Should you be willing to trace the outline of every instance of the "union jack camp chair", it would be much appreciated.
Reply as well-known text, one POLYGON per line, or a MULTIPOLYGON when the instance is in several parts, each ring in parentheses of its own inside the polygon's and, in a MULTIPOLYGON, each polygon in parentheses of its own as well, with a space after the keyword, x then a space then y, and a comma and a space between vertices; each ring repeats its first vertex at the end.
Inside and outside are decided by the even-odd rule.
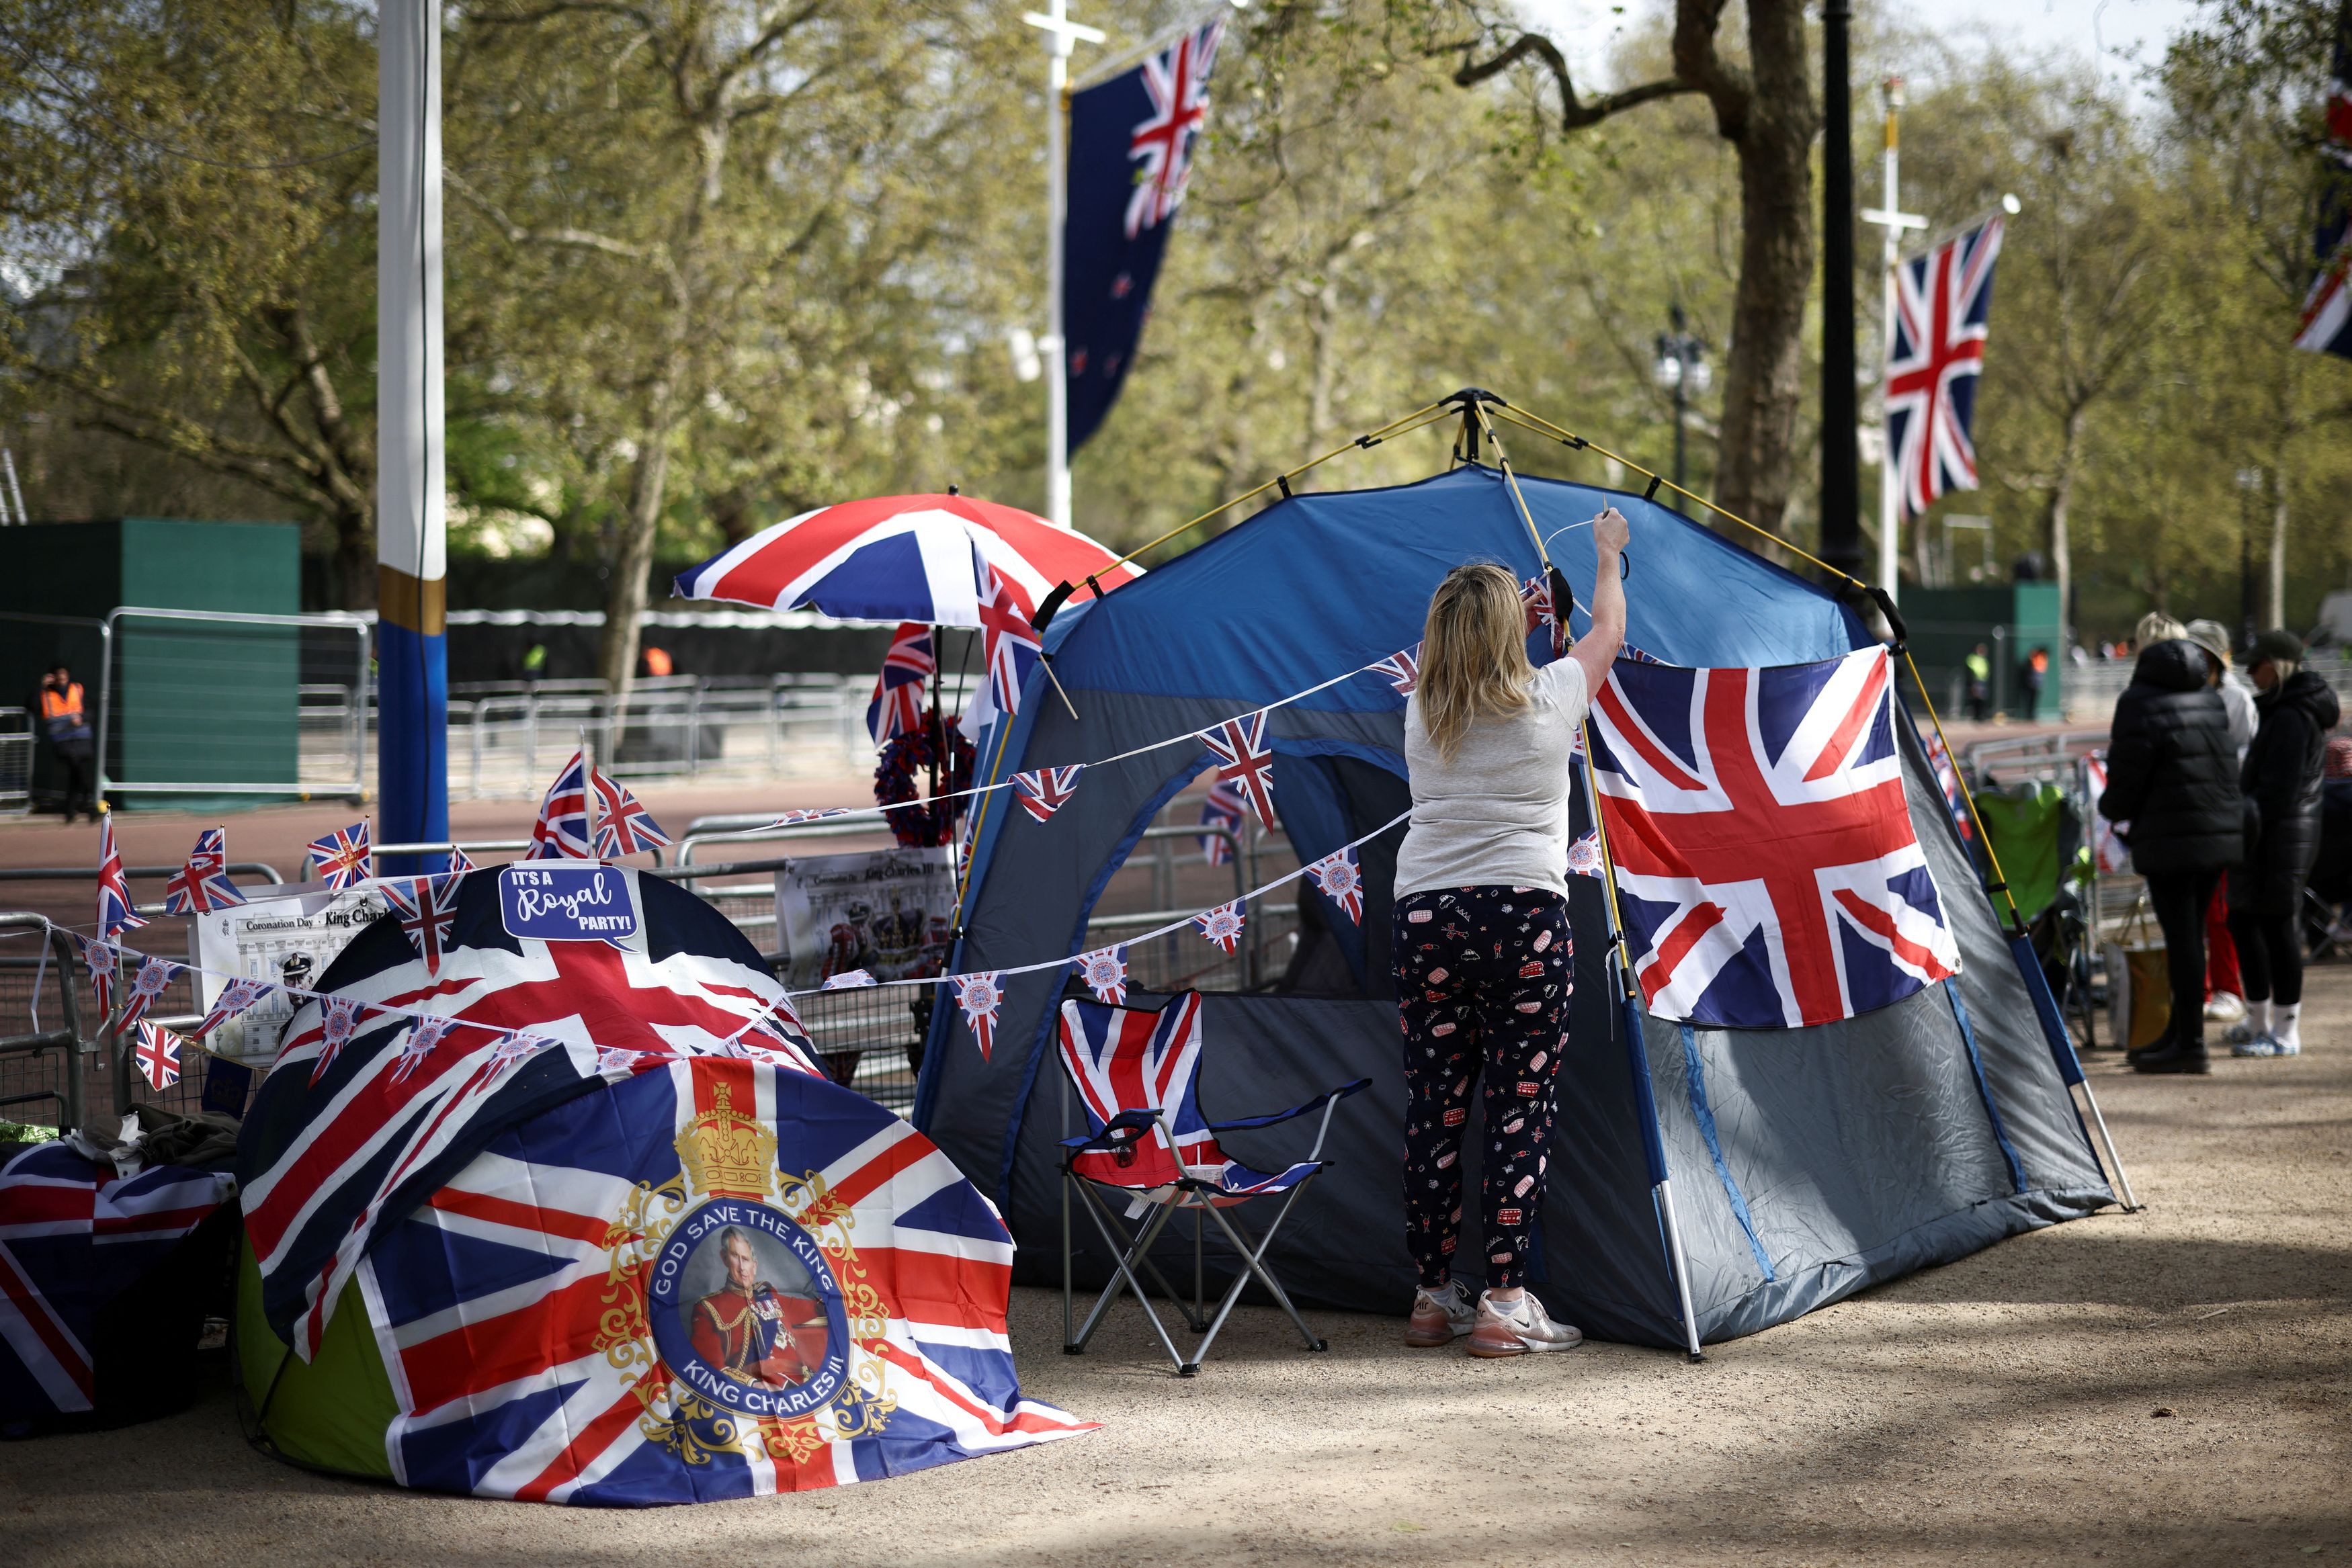
POLYGON ((1059 1030, 1061 1058, 1084 1112, 1087 1132, 1062 1141, 1066 1354, 1080 1354, 1118 1296, 1131 1290, 1180 1376, 1194 1375, 1250 1279, 1256 1279, 1294 1322, 1312 1352, 1328 1347, 1307 1326, 1264 1260, 1266 1250, 1307 1185, 1329 1164, 1319 1157, 1337 1102, 1370 1085, 1360 1078, 1280 1113, 1210 1123, 1201 1110, 1197 1086, 1202 1043, 1201 997, 1188 990, 1154 1013, 1073 998, 1062 1003, 1059 1030), (1320 1112, 1316 1140, 1306 1159, 1276 1173, 1259 1172, 1235 1161, 1219 1147, 1219 1133, 1268 1127, 1320 1112), (1072 1333, 1072 1198, 1075 1192, 1115 1260, 1115 1272, 1080 1328, 1072 1333), (1169 1283, 1149 1254, 1178 1212, 1189 1210, 1193 1219, 1195 1275, 1190 1303, 1169 1283), (1213 1316, 1206 1314, 1202 1288, 1203 1221, 1219 1229, 1241 1265, 1213 1316), (1190 1359, 1181 1354, 1139 1276, 1148 1274, 1200 1339, 1190 1359), (1279 1197, 1280 1206, 1254 1244, 1230 1210, 1252 1199, 1279 1197), (1124 1217, 1113 1214, 1111 1194, 1128 1197, 1124 1217))

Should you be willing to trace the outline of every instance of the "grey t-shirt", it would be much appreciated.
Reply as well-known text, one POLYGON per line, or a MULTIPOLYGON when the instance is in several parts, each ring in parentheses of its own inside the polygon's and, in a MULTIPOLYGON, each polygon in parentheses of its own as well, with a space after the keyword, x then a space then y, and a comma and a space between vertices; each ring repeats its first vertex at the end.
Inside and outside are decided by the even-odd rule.
POLYGON ((1471 725, 1450 763, 1430 743, 1416 695, 1408 700, 1403 730, 1412 809, 1410 824, 1398 853, 1394 894, 1400 899, 1414 892, 1476 885, 1538 886, 1566 894, 1568 807, 1575 737, 1589 703, 1583 670, 1573 659, 1561 658, 1537 673, 1528 706, 1513 716, 1486 716, 1471 725))

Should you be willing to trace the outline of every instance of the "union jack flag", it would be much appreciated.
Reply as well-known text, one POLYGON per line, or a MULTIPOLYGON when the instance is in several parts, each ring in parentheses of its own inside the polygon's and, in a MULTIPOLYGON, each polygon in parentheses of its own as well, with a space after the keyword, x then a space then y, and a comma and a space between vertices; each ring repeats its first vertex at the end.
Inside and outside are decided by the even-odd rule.
MULTIPOLYGON (((641 936, 623 944, 550 941, 506 936, 493 876, 464 878, 452 938, 436 976, 404 945, 353 944, 337 963, 338 994, 308 1003, 287 1022, 279 1069, 315 1064, 330 1054, 330 1014, 367 1009, 316 1071, 272 1071, 246 1122, 247 1233, 261 1268, 263 1304, 273 1327, 308 1360, 324 1318, 382 1224, 391 1224, 478 1153, 504 1127, 580 1093, 615 1071, 599 1067, 599 1049, 632 1049, 641 1071, 673 1058, 713 1052, 731 1041, 749 1022, 772 1017, 781 989, 748 939, 698 896, 625 867, 632 905, 640 912, 641 936), (461 1026, 402 1063, 415 1014, 443 1016, 461 1026), (510 1033, 556 1043, 488 1070, 510 1033)), ((797 1071, 823 1075, 803 1050, 797 1071)))
POLYGON ((1904 518, 1916 517, 1948 490, 1978 488, 1979 479, 1971 433, 1974 400, 1986 346, 1994 267, 2003 235, 2003 219, 1995 217, 1922 256, 1901 264, 1895 271, 1895 329, 1886 372, 1887 476, 1897 485, 1904 518))
POLYGON ((225 831, 218 827, 203 830, 183 869, 166 883, 166 912, 174 915, 199 915, 244 904, 246 899, 226 874, 225 831))
POLYGON ((1127 948, 1125 945, 1115 945, 1081 955, 1075 962, 1078 977, 1099 1000, 1115 1005, 1123 1003, 1128 987, 1127 948))
POLYGON ((446 871, 449 875, 458 875, 477 869, 476 864, 461 849, 454 847, 447 852, 446 871))
POLYGON ((1421 644, 1416 643, 1412 649, 1401 651, 1369 666, 1370 670, 1385 676, 1400 696, 1410 697, 1418 687, 1421 644))
POLYGON ((346 828, 337 830, 308 844, 309 857, 318 874, 331 888, 341 890, 369 878, 372 856, 372 833, 369 822, 363 820, 346 828))
POLYGON ((1819 664, 1758 669, 1695 669, 1619 661, 1593 708, 1591 774, 1598 786, 1628 939, 1645 1003, 1654 1016, 1727 1028, 1785 1028, 1830 1022, 1885 1006, 1958 972, 1961 961, 1908 811, 1887 652, 1877 646, 1819 664))
POLYGON ((957 1003, 985 1061, 989 1058, 992 1046, 992 1032, 1004 998, 1001 973, 993 971, 950 977, 949 981, 957 1003))
MULTIPOLYGON (((1202 826, 1223 828, 1238 838, 1243 829, 1245 806, 1240 789, 1234 783, 1219 782, 1212 787, 1203 802, 1200 821, 1202 826)), ((1234 842, 1220 835, 1204 835, 1197 840, 1207 864, 1214 866, 1230 863, 1234 854, 1234 842)))
POLYGON ((531 845, 526 859, 593 858, 593 850, 590 823, 591 800, 583 752, 576 751, 544 795, 531 834, 531 845))
POLYGON ((2317 221, 2313 227, 2316 272, 2305 297, 2295 340, 2297 349, 2352 357, 2352 4, 2340 5, 2335 25, 2331 78, 2325 103, 2320 151, 2323 163, 2317 192, 2317 221))
POLYGON ((1528 579, 1521 587, 1520 594, 1526 612, 1526 630, 1531 633, 1541 628, 1549 628, 1553 655, 1557 657, 1565 651, 1567 644, 1565 626, 1558 612, 1554 594, 1548 575, 1539 574, 1528 579))
POLYGON ((455 874, 392 880, 381 883, 381 892, 429 974, 437 974, 456 917, 461 877, 455 874))
POLYGON ((1018 773, 1013 778, 1016 799, 1028 814, 1040 822, 1046 821, 1073 797, 1084 764, 1074 764, 1062 767, 1018 773))
POLYGON ((1244 917, 1242 902, 1235 900, 1202 913, 1193 916, 1193 923, 1206 939, 1228 955, 1235 953, 1244 925, 1244 917))
POLYGON ((923 687, 937 670, 931 626, 918 622, 904 622, 898 627, 887 653, 866 715, 867 727, 877 747, 898 736, 916 732, 921 726, 923 687))
POLYGON ((1151 114, 1133 129, 1129 157, 1141 162, 1124 220, 1129 239, 1169 219, 1181 204, 1192 172, 1191 152, 1193 141, 1204 126, 1208 104, 1206 88, 1222 35, 1221 21, 1183 34, 1166 53, 1147 57, 1142 66, 1144 85, 1151 102, 1151 114))
POLYGON ((995 713, 1016 714, 1024 684, 1042 650, 1042 643, 1029 618, 1034 608, 1022 586, 1008 575, 1000 573, 975 551, 975 566, 985 591, 979 608, 989 680, 983 695, 995 713))
POLYGON ((598 856, 608 861, 668 844, 673 841, 630 790, 598 769, 592 772, 591 780, 598 803, 595 840, 598 856))
POLYGON ((123 865, 116 845, 112 815, 109 814, 101 821, 101 838, 98 881, 98 935, 102 938, 112 937, 126 929, 145 925, 148 920, 135 913, 129 893, 123 865))
POLYGON ((157 957, 144 956, 139 967, 130 993, 124 1000, 122 1015, 114 1027, 119 1030, 128 1029, 140 1019, 182 971, 184 967, 157 957))
POLYGON ((160 1092, 178 1082, 181 1076, 181 1040, 179 1035, 143 1019, 137 1024, 133 1061, 152 1088, 160 1092))
POLYGON ((1363 884, 1356 852, 1352 847, 1345 847, 1310 863, 1305 873, 1324 895, 1339 905, 1353 923, 1360 925, 1363 912, 1363 884))
POLYGON ((157 1165, 123 1177, 111 1164, 87 1160, 63 1141, 50 1141, 27 1147, 0 1165, 0 1408, 12 1416, 92 1410, 96 1395, 93 1355, 100 1311, 170 1255, 186 1235, 236 1190, 233 1174, 157 1165))
POLYGON ((1265 738, 1267 714, 1263 708, 1243 718, 1227 720, 1210 731, 1201 732, 1201 738, 1218 761, 1218 783, 1231 783, 1262 825, 1271 830, 1276 821, 1272 779, 1274 754, 1265 738))
POLYGON ((225 1024, 236 1019, 272 994, 277 988, 264 982, 247 978, 234 978, 226 984, 203 1019, 191 1032, 195 1038, 205 1038, 225 1024))

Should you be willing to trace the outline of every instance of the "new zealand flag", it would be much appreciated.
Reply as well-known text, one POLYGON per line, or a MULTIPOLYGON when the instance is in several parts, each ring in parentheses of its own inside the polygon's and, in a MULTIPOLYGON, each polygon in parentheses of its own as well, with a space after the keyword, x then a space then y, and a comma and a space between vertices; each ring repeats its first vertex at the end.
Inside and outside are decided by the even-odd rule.
POLYGON ((1192 151, 1204 127, 1208 104, 1206 91, 1223 24, 1213 21, 1181 34, 1132 69, 1071 95, 1064 275, 1064 329, 1067 342, 1068 448, 1074 454, 1107 417, 1135 353, 1172 221, 1191 177, 1192 151))

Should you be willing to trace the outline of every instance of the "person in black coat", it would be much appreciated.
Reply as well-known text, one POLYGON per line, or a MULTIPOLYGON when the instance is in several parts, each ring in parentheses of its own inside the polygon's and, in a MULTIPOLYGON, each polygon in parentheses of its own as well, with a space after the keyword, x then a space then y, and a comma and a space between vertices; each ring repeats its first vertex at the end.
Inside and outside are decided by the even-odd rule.
POLYGON ((2251 657, 2259 727, 2241 769, 2250 838, 2243 865, 2229 877, 2230 927, 2239 953, 2249 1009, 2244 1040, 2232 1047, 2235 1054, 2259 1056, 2300 1053, 2299 1018, 2303 959, 2298 921, 2305 883, 2320 849, 2323 766, 2328 733, 2341 717, 2338 699, 2323 678, 2300 667, 2302 644, 2290 632, 2270 631, 2256 639, 2251 657))
POLYGON ((2243 810, 2236 758, 2222 697, 2209 685, 2210 659, 2194 643, 2174 638, 2145 647, 2115 711, 2108 755, 2108 783, 2097 809, 2126 838, 2166 939, 2171 1018, 2163 1035, 2130 1057, 2136 1070, 2152 1072, 2209 1071, 2203 1032, 2204 970, 2203 915, 2222 871, 2240 862, 2243 845, 2243 810))

